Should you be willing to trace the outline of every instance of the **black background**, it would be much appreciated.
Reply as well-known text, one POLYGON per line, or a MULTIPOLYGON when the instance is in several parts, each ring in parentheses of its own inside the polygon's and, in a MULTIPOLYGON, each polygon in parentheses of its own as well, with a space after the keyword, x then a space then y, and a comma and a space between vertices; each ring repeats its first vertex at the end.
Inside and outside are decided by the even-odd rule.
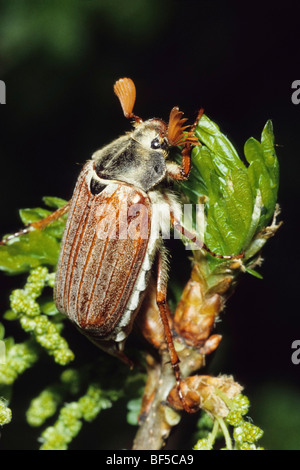
MULTIPOLYGON (((39 206, 44 195, 53 195, 69 199, 81 165, 95 150, 131 128, 124 118, 112 90, 113 81, 125 75, 134 79, 137 89, 135 112, 145 118, 156 116, 167 119, 170 109, 177 104, 192 121, 199 107, 203 106, 207 115, 218 123, 242 155, 244 143, 249 136, 259 137, 265 123, 270 118, 273 122, 281 173, 279 199, 284 225, 263 251, 265 261, 260 270, 264 280, 245 275, 225 311, 222 324, 217 327, 225 337, 211 363, 212 372, 232 374, 243 384, 252 404, 250 415, 265 431, 264 445, 269 448, 300 448, 300 367, 291 362, 292 342, 300 338, 299 283, 299 208, 299 125, 300 107, 291 102, 292 82, 300 78, 299 55, 300 44, 297 2, 262 3, 258 6, 238 2, 133 0, 128 2, 111 2, 111 8, 85 9, 81 19, 77 20, 81 27, 69 33, 64 23, 57 23, 58 15, 49 8, 48 27, 53 44, 47 38, 43 21, 35 23, 36 34, 24 34, 24 40, 6 41, 5 20, 0 21, 0 78, 6 82, 8 103, 0 108, 0 157, 1 233, 7 233, 19 228, 17 208, 39 206), (71 46, 62 48, 63 41, 71 46)), ((3 11, 17 30, 30 23, 33 10, 25 10, 11 19, 7 13, 7 3, 1 2, 3 11)), ((1 275, 1 310, 7 309, 7 289, 15 285, 15 280, 1 275)))

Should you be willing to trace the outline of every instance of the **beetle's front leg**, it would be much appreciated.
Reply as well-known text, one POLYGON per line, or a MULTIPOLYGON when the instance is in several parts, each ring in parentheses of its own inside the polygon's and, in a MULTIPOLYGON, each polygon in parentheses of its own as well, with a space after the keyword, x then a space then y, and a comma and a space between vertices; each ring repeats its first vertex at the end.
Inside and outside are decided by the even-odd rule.
POLYGON ((37 221, 30 224, 26 227, 19 231, 14 233, 14 234, 8 236, 0 242, 0 245, 4 245, 11 240, 18 237, 23 235, 29 233, 32 229, 41 230, 43 229, 56 220, 57 220, 62 216, 68 212, 70 207, 71 201, 69 201, 66 205, 60 208, 43 219, 37 221))
POLYGON ((166 163, 167 171, 167 175, 171 178, 175 180, 186 180, 188 177, 190 172, 191 166, 191 152, 192 148, 191 144, 185 144, 181 154, 182 154, 182 166, 181 166, 174 162, 168 162, 166 163))
MULTIPOLYGON (((186 180, 189 175, 191 167, 191 153, 193 146, 192 144, 188 142, 184 146, 182 150, 182 165, 180 166, 175 163, 171 162, 167 162, 167 173, 170 178, 177 180, 186 180)), ((204 108, 201 108, 198 113, 198 114, 194 123, 189 130, 189 135, 193 135, 196 127, 202 116, 204 112, 204 108)))

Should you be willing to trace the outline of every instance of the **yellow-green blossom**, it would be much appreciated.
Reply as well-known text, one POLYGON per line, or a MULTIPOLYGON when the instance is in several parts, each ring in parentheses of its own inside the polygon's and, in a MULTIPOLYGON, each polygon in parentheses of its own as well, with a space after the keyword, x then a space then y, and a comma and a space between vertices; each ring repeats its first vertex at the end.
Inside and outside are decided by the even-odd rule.
POLYGON ((3 401, 0 397, 0 425, 3 425, 7 424, 11 421, 12 415, 11 409, 7 407, 7 406, 4 399, 3 401))

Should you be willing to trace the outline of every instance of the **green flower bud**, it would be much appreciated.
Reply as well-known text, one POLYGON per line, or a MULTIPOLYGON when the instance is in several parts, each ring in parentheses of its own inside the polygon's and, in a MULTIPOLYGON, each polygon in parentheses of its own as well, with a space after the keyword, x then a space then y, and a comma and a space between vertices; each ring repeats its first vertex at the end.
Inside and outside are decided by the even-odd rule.
POLYGON ((262 437, 263 433, 263 431, 257 426, 256 426, 249 422, 244 422, 239 426, 234 429, 233 436, 236 441, 236 442, 241 443, 240 444, 245 442, 252 443, 256 442, 256 441, 262 437))
POLYGON ((232 409, 236 410, 237 411, 242 415, 243 415, 247 414, 249 409, 250 403, 249 399, 247 396, 240 394, 238 395, 232 399, 232 409))
POLYGON ((31 317, 36 316, 40 314, 40 310, 39 306, 31 296, 26 291, 26 289, 18 289, 13 291, 10 297, 11 308, 15 313, 20 314, 25 314, 31 317))
POLYGON ((27 411, 26 415, 27 421, 30 425, 35 427, 40 426, 50 417, 53 416, 57 409, 57 406, 60 401, 60 395, 51 389, 47 389, 42 391, 40 395, 31 401, 30 407, 27 411))
POLYGON ((0 425, 4 425, 9 423, 11 421, 12 415, 11 409, 7 407, 5 401, 1 399, 0 400, 0 425))
POLYGON ((209 439, 200 439, 195 445, 193 449, 194 450, 212 450, 212 446, 209 445, 208 440, 209 439))
POLYGON ((242 423, 243 419, 241 414, 239 411, 233 410, 232 412, 231 410, 225 419, 225 420, 227 423, 235 427, 242 423))

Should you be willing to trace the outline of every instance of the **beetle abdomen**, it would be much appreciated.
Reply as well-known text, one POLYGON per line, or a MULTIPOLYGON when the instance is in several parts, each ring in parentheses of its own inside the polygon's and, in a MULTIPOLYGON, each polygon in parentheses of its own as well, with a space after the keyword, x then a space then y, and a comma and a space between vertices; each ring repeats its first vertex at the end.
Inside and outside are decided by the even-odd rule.
MULTIPOLYGON (((93 174, 92 162, 88 162, 82 170, 75 189, 62 243, 56 276, 55 299, 58 310, 66 315, 82 329, 84 333, 94 338, 104 338, 110 335, 125 313, 134 315, 137 306, 131 305, 135 296, 136 283, 144 282, 139 275, 147 250, 151 227, 151 211, 150 200, 146 193, 126 184, 110 181, 99 194, 93 195, 90 190, 90 184, 93 174)), ((132 320, 127 318, 128 323, 132 320)))

